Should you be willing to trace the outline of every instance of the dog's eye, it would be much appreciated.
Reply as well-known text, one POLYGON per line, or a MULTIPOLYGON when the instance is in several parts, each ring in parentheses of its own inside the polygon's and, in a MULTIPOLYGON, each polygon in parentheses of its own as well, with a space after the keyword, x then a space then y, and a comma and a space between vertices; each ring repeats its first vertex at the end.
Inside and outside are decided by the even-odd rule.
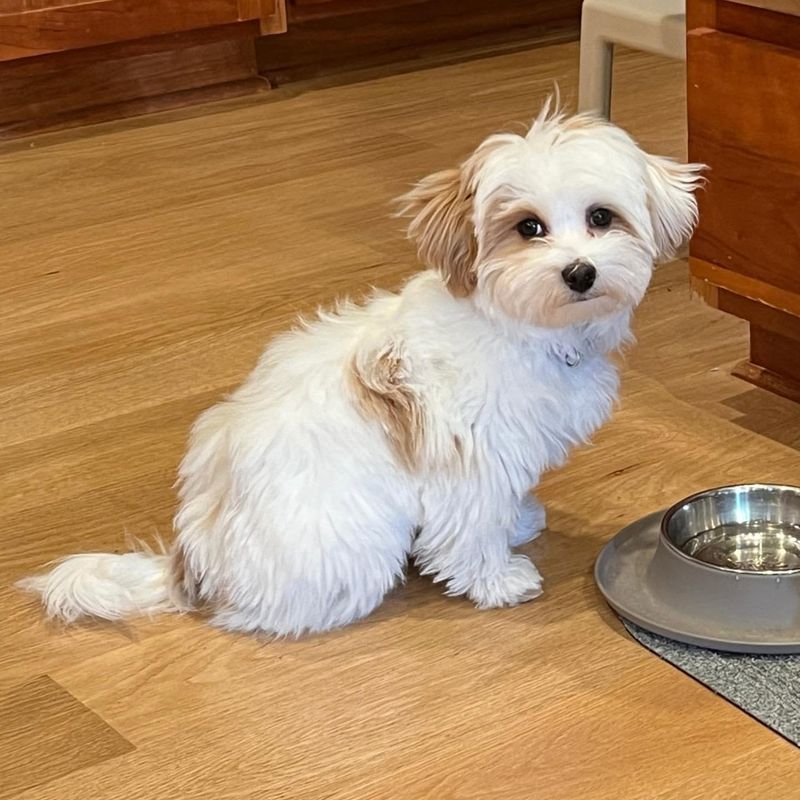
POLYGON ((613 218, 613 212, 606 208, 596 208, 589 213, 589 222, 592 228, 606 228, 611 225, 613 218))
POLYGON ((516 229, 519 234, 525 238, 540 238, 546 236, 546 229, 543 223, 537 219, 532 217, 523 220, 516 225, 516 229))

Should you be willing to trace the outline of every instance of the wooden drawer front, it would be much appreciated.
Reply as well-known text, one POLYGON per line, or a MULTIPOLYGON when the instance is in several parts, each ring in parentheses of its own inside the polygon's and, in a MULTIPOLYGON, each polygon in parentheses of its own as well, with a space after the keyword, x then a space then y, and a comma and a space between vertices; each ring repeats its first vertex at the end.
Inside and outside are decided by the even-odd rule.
POLYGON ((710 165, 709 185, 700 195, 700 224, 690 248, 693 256, 786 290, 800 293, 800 52, 707 29, 691 30, 688 39, 688 102, 690 158, 710 165))
POLYGON ((267 29, 276 9, 276 0, 119 0, 46 0, 34 8, 24 0, 7 0, 0 8, 0 61, 4 61, 62 51, 211 27, 248 20, 261 20, 267 29))

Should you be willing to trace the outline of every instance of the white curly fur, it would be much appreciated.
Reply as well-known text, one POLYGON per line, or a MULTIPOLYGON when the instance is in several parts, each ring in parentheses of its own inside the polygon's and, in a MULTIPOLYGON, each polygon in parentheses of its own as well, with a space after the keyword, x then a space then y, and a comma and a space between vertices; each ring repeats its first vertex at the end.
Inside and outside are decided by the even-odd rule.
POLYGON ((541 593, 542 579, 529 558, 510 549, 533 538, 545 525, 544 510, 529 493, 545 470, 558 466, 608 418, 617 395, 618 377, 610 355, 630 338, 630 315, 645 293, 654 261, 669 255, 694 225, 698 167, 647 156, 620 128, 586 117, 569 118, 544 110, 525 137, 507 134, 490 137, 462 167, 424 180, 405 197, 413 237, 432 267, 414 276, 399 294, 376 294, 363 308, 349 304, 273 341, 244 385, 197 420, 180 471, 180 506, 175 521, 177 536, 172 557, 145 553, 72 555, 44 576, 26 580, 25 587, 41 593, 48 613, 70 620, 84 614, 115 620, 130 614, 202 606, 226 629, 293 635, 342 626, 370 613, 402 578, 409 556, 452 595, 467 595, 479 608, 514 606, 541 593), (596 282, 582 295, 567 287, 561 270, 580 259, 596 267, 596 282), (515 229, 519 219, 534 215, 546 225, 546 235, 527 241, 515 229), (592 229, 586 215, 599 206, 613 209, 615 223, 607 229, 592 229))

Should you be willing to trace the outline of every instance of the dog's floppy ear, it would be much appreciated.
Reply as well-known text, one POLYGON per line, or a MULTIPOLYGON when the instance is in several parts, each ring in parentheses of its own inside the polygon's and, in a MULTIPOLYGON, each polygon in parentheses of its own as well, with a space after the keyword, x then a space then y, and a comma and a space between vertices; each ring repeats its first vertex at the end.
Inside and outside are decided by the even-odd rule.
POLYGON ((423 179, 397 201, 402 205, 398 215, 412 217, 408 227, 408 236, 416 245, 418 256, 423 263, 440 271, 450 292, 456 296, 465 297, 471 293, 475 285, 474 262, 478 251, 473 222, 472 186, 474 175, 474 159, 470 159, 459 168, 434 173, 423 179))
POLYGON ((702 172, 706 167, 701 164, 684 164, 659 156, 647 155, 648 202, 653 229, 657 260, 661 261, 671 259, 683 243, 688 240, 697 222, 697 203, 693 193, 703 182, 702 172))

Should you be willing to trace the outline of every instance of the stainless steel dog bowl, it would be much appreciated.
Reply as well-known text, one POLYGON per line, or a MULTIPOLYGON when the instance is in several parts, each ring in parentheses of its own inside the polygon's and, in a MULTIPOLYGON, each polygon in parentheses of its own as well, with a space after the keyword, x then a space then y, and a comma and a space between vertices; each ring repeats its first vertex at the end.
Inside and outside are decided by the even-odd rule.
POLYGON ((649 630, 685 642, 718 649, 751 652, 800 652, 800 487, 750 484, 706 490, 681 501, 663 514, 652 515, 625 529, 606 546, 598 559, 595 574, 600 587, 610 604, 623 616, 649 630))
POLYGON ((750 573, 782 574, 800 570, 800 488, 766 485, 743 485, 714 489, 696 494, 674 506, 665 514, 661 528, 666 546, 691 559, 722 569, 750 573))

